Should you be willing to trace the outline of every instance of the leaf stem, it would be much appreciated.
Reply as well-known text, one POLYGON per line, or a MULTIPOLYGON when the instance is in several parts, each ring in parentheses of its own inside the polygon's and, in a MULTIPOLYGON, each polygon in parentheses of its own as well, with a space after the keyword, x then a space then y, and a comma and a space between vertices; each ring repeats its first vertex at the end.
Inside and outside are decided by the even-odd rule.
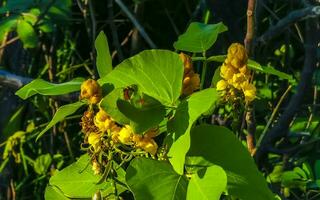
POLYGON ((204 58, 202 70, 201 77, 200 89, 201 91, 204 87, 206 75, 207 67, 207 63, 206 54, 205 56, 206 52, 203 52, 203 58, 204 58))

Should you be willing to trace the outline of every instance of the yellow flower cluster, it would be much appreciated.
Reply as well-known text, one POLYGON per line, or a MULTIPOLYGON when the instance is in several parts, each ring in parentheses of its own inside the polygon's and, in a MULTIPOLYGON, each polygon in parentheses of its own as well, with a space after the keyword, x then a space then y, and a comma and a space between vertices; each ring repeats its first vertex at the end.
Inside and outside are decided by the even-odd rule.
POLYGON ((183 62, 184 66, 184 72, 183 83, 182 94, 186 95, 187 96, 193 93, 194 91, 199 89, 200 87, 200 79, 199 74, 195 73, 193 67, 191 57, 183 53, 180 53, 180 58, 183 62))
MULTIPOLYGON (((127 152, 121 148, 121 145, 125 145, 135 149, 140 149, 144 152, 149 153, 154 156, 157 154, 158 146, 154 139, 152 139, 158 135, 158 129, 152 129, 148 131, 143 135, 138 134, 134 132, 131 126, 127 125, 120 125, 100 107, 96 112, 96 106, 89 106, 88 110, 83 115, 81 119, 82 132, 85 133, 85 142, 88 146, 92 161, 92 168, 96 175, 102 172, 104 167, 108 161, 108 158, 99 159, 103 155, 107 155, 111 152, 123 155, 127 155, 127 152)), ((89 79, 82 84, 80 98, 85 99, 91 104, 98 104, 102 97, 102 89, 96 81, 89 79)))
MULTIPOLYGON (((157 151, 158 147, 156 143, 153 138, 157 135, 156 130, 151 129, 143 136, 139 134, 134 133, 133 129, 128 125, 122 127, 115 122, 101 107, 94 117, 94 126, 98 128, 98 131, 88 133, 88 137, 87 142, 93 147, 94 151, 100 151, 100 144, 102 136, 106 133, 106 135, 110 137, 114 144, 120 143, 126 145, 130 145, 136 148, 141 149, 153 155, 155 155, 157 151)), ((84 124, 86 123, 81 123, 84 124)))
POLYGON ((220 69, 220 75, 223 79, 218 82, 216 86, 218 91, 224 91, 220 94, 227 98, 235 99, 238 93, 242 93, 244 96, 246 102, 250 102, 254 100, 256 96, 256 89, 254 85, 250 83, 250 72, 247 66, 248 57, 244 46, 238 43, 233 43, 228 49, 227 57, 222 65, 220 69))
POLYGON ((95 104, 99 103, 102 97, 102 92, 101 88, 98 83, 95 80, 89 79, 82 83, 81 88, 80 99, 86 99, 88 100, 90 104, 95 104))

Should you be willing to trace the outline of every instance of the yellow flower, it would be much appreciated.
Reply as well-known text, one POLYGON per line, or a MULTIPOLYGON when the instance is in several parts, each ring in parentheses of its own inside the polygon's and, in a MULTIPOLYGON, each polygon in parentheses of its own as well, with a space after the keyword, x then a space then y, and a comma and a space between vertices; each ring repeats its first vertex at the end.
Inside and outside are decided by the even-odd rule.
POLYGON ((194 91, 199 89, 200 87, 200 78, 199 74, 195 73, 193 75, 192 73, 191 80, 191 86, 193 90, 194 91))
POLYGON ((96 150, 98 149, 98 145, 100 141, 101 135, 99 133, 95 133, 93 132, 89 134, 88 139, 88 143, 96 150))
POLYGON ((192 60, 191 57, 183 53, 180 53, 179 56, 182 61, 184 65, 184 74, 188 74, 189 72, 193 70, 192 60))
POLYGON ((220 76, 226 80, 232 79, 233 75, 237 72, 236 71, 233 67, 229 65, 223 64, 220 69, 220 76))
POLYGON ((227 88, 228 84, 225 80, 221 80, 217 82, 216 86, 217 90, 222 91, 220 90, 225 90, 227 88))
POLYGON ((157 144, 153 139, 149 138, 142 138, 137 144, 136 142, 136 147, 139 148, 140 148, 149 153, 153 155, 155 155, 157 152, 158 146, 157 144))
POLYGON ((94 119, 94 125, 98 127, 100 131, 105 132, 112 127, 114 123, 109 115, 108 115, 101 107, 99 111, 96 115, 94 119))
POLYGON ((93 170, 95 175, 96 175, 100 174, 101 170, 100 166, 97 161, 93 161, 92 164, 92 170, 93 170))
POLYGON ((235 86, 235 88, 240 90, 242 85, 247 81, 245 76, 243 74, 239 73, 238 74, 234 74, 231 83, 230 81, 231 86, 232 84, 234 88, 235 86))
POLYGON ((245 101, 250 102, 254 100, 256 96, 256 89, 254 85, 247 82, 242 86, 242 89, 245 97, 245 101))
POLYGON ((96 104, 101 100, 102 92, 101 88, 98 83, 95 80, 89 79, 85 81, 84 81, 81 86, 81 90, 80 97, 82 99, 86 99, 88 100, 90 104, 96 104))
POLYGON ((121 143, 123 144, 127 144, 127 145, 131 143, 132 141, 133 132, 132 128, 128 125, 127 125, 120 130, 118 138, 121 143))
POLYGON ((232 43, 228 49, 228 51, 227 58, 225 62, 231 65, 236 68, 240 68, 246 63, 248 58, 247 55, 246 50, 242 44, 236 43, 232 43))

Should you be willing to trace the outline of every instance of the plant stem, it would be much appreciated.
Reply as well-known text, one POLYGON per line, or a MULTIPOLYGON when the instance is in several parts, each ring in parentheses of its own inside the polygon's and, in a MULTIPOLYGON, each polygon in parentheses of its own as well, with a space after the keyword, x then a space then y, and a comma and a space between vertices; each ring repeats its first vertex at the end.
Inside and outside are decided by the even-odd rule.
POLYGON ((206 75, 207 67, 207 62, 205 52, 203 52, 203 58, 204 58, 202 70, 201 77, 200 89, 201 91, 204 87, 206 75))
POLYGON ((266 133, 274 118, 276 114, 280 107, 280 106, 284 99, 287 95, 291 89, 292 87, 292 85, 290 85, 286 90, 279 100, 268 121, 267 124, 264 129, 257 143, 256 148, 258 149, 262 140, 266 133))

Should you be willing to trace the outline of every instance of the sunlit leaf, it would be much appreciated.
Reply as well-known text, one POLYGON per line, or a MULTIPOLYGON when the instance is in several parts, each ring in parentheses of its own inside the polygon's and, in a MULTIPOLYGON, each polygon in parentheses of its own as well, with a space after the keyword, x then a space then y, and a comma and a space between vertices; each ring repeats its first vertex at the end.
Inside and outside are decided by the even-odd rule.
POLYGON ((37 139, 37 140, 46 132, 52 127, 59 122, 60 122, 66 118, 67 116, 71 115, 76 112, 79 108, 86 104, 87 103, 79 101, 74 103, 62 106, 57 110, 52 119, 46 127, 38 134, 37 139))
POLYGON ((264 178, 257 168, 252 158, 246 149, 232 132, 225 127, 209 125, 200 125, 191 130, 191 144, 186 161, 187 165, 192 165, 208 167, 214 165, 218 165, 222 167, 227 174, 227 185, 228 193, 241 199, 250 200, 267 200, 274 199, 274 195, 270 191, 264 178))
POLYGON ((100 77, 104 77, 105 76, 110 72, 112 71, 112 59, 109 51, 109 47, 107 38, 103 31, 101 31, 97 37, 95 41, 95 46, 97 53, 96 63, 98 72, 100 77))
POLYGON ((75 78, 68 82, 57 84, 52 83, 45 81, 41 79, 36 79, 31 82, 18 90, 15 94, 17 95, 24 100, 36 94, 47 95, 60 95, 69 93, 77 91, 79 91, 81 85, 84 80, 83 78, 75 78))
POLYGON ((195 200, 193 199, 202 200, 219 200, 222 193, 226 190, 227 182, 227 176, 224 170, 220 167, 216 165, 214 165, 207 168, 199 170, 198 172, 192 175, 188 186, 187 196, 187 200, 195 200))
POLYGON ((177 53, 165 50, 146 50, 122 62, 112 71, 98 81, 101 86, 108 83, 113 84, 115 88, 124 88, 128 86, 135 85, 139 86, 139 91, 156 99, 164 105, 168 105, 171 106, 175 104, 181 93, 183 70, 183 64, 177 53))
POLYGON ((209 49, 216 41, 219 34, 223 32, 227 31, 227 27, 222 23, 221 22, 216 24, 207 24, 196 22, 192 22, 189 26, 186 32, 179 36, 178 41, 177 40, 174 44, 174 49, 185 51, 198 53, 196 52, 203 52, 209 49))
POLYGON ((164 161, 159 161, 151 159, 143 158, 137 158, 132 161, 127 169, 126 177, 126 181, 130 189, 133 193, 135 200, 185 200, 188 182, 185 176, 182 176, 176 173, 170 164, 164 161))
POLYGON ((179 174, 183 174, 184 164, 185 160, 185 156, 189 149, 190 145, 190 131, 193 125, 198 118, 203 114, 207 112, 214 107, 219 98, 218 92, 214 88, 209 88, 193 94, 186 100, 181 102, 178 107, 175 115, 173 119, 169 122, 168 127, 168 132, 172 134, 173 142, 169 150, 168 155, 170 161, 174 168, 179 174))
POLYGON ((27 22, 28 21, 22 20, 18 20, 17 27, 17 32, 19 37, 23 43, 24 48, 33 48, 37 46, 38 41, 38 37, 32 25, 27 22))

